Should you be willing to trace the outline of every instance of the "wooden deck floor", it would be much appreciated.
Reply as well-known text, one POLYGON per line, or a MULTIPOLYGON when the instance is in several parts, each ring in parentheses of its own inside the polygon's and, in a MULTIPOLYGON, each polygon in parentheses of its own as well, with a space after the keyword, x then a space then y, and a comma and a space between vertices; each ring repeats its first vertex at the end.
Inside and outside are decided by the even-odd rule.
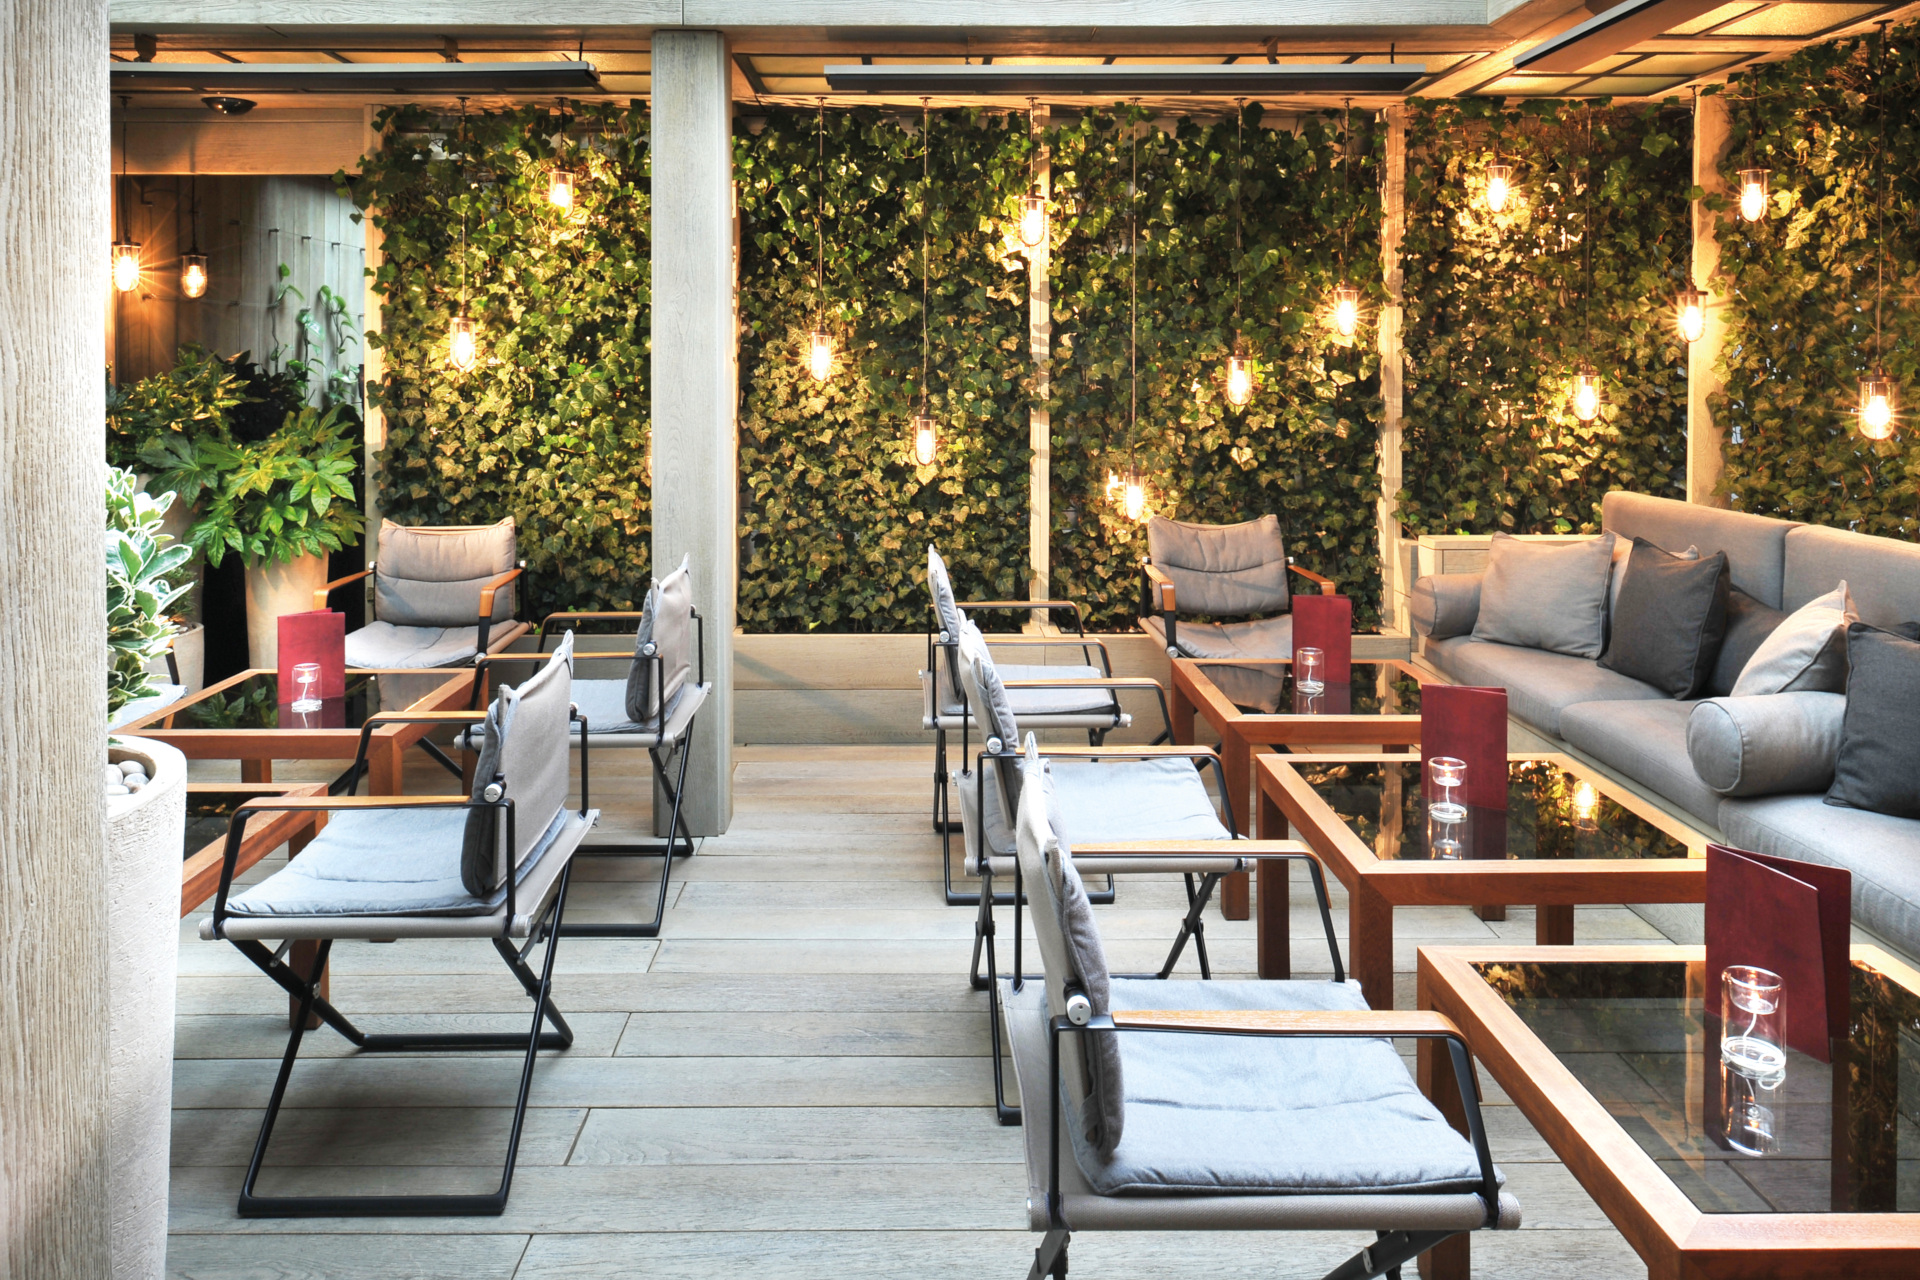
MULTIPOLYGON (((198 941, 195 915, 182 922, 169 1273, 182 1278, 405 1277, 493 1280, 569 1277, 1023 1277, 1037 1239, 1025 1230, 1019 1132, 994 1123, 983 997, 967 988, 972 913, 940 905, 939 842, 927 820, 930 749, 767 747, 740 750, 735 827, 678 868, 660 941, 568 940, 561 945, 555 998, 579 1033, 575 1047, 540 1061, 511 1204, 499 1219, 241 1221, 234 1202, 285 1037, 286 997, 226 945, 198 941)), ((325 1030, 309 1038, 261 1191, 489 1190, 497 1172, 518 1064, 505 1055, 359 1059, 325 1030)), ((523 1028, 530 1005, 484 942, 345 944, 334 948, 334 1002, 373 1028, 523 1028)), ((1493 1149, 1525 1211, 1523 1231, 1476 1238, 1476 1275, 1530 1280, 1644 1275, 1630 1249, 1489 1081, 1493 1149)), ((1104 1277, 1319 1277, 1367 1241, 1342 1235, 1080 1236, 1073 1245, 1074 1274, 1104 1277)), ((1178 883, 1130 884, 1100 918, 1117 969, 1156 966, 1177 919, 1178 883)), ((1533 938, 1530 910, 1491 925, 1458 908, 1398 913, 1402 1008, 1410 1004, 1413 949, 1423 942, 1533 938)), ((573 920, 644 908, 658 882, 604 878, 621 869, 590 866, 568 905, 573 920)), ((643 790, 595 757, 595 797, 613 831, 646 826, 643 790)), ((1213 913, 1207 933, 1222 976, 1252 976, 1252 929, 1213 913)), ((1661 941, 1658 932, 1625 908, 1580 909, 1582 941, 1661 941)), ((1296 883, 1296 972, 1327 972, 1304 889, 1296 883)), ((410 789, 446 790, 428 765, 410 789)))

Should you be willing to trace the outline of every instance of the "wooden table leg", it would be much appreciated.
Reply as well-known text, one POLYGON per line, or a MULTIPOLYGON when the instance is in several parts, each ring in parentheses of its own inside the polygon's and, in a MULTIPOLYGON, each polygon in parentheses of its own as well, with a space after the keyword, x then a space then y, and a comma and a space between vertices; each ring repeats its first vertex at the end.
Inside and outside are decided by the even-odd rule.
POLYGON ((1180 745, 1190 745, 1194 742, 1195 706, 1178 682, 1170 679, 1169 700, 1169 713, 1173 743, 1180 745))
POLYGON ((402 794, 403 750, 396 735, 389 736, 384 743, 377 734, 369 745, 368 760, 368 773, 369 795, 397 795, 402 794))
MULTIPOLYGON (((1285 861, 1264 861, 1258 864, 1258 913, 1256 917, 1256 944, 1258 976, 1263 979, 1282 980, 1290 978, 1290 863, 1285 861)), ((1275 802, 1262 789, 1256 796, 1255 837, 1261 839, 1286 839, 1289 831, 1284 815, 1275 802)))
POLYGON ((1572 945, 1575 939, 1574 917, 1575 907, 1570 905, 1541 905, 1536 908, 1536 945, 1572 945))
MULTIPOLYGON (((1423 1093, 1458 1131, 1465 1135, 1467 1126, 1455 1073, 1446 1042, 1422 1038, 1417 1047, 1417 1079, 1423 1093)), ((1471 1233, 1461 1233, 1446 1240, 1419 1257, 1419 1274, 1426 1280, 1471 1280, 1471 1233)), ((1424 1009, 1430 1005, 1423 991, 1419 1004, 1424 1009)))
MULTIPOLYGON (((1245 741, 1232 732, 1223 730, 1220 755, 1227 796, 1236 817, 1247 813, 1250 787, 1250 748, 1245 741)), ((1229 920, 1247 920, 1251 915, 1251 893, 1250 876, 1246 873, 1231 873, 1224 878, 1221 890, 1221 904, 1223 917, 1229 920)))
POLYGON ((1393 906, 1363 878, 1349 893, 1349 960, 1353 977, 1360 982, 1370 1007, 1376 1010, 1391 1010, 1394 1006, 1394 935, 1393 906))
POLYGON ((1478 918, 1486 922, 1504 922, 1507 918, 1507 908, 1505 904, 1476 905, 1473 909, 1478 918))
POLYGON ((272 761, 265 759, 241 759, 240 764, 243 783, 268 783, 272 781, 272 761))

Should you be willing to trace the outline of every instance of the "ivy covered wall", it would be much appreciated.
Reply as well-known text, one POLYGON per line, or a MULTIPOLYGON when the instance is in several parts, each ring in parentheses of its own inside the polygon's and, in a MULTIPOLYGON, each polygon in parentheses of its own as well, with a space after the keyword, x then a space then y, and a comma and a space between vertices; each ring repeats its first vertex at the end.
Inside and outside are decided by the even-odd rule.
POLYGON ((1815 46, 1744 75, 1728 87, 1731 141, 1721 167, 1736 190, 1738 168, 1770 167, 1773 200, 1766 220, 1746 225, 1729 205, 1717 211, 1722 269, 1711 290, 1726 308, 1725 390, 1713 399, 1714 418, 1726 435, 1721 490, 1736 509, 1911 539, 1920 537, 1920 448, 1915 448, 1915 409, 1920 407, 1920 26, 1909 25, 1869 37, 1815 46), (1884 443, 1865 440, 1857 433, 1857 382, 1874 366, 1881 219, 1885 233, 1884 367, 1901 391, 1896 434, 1884 443))
POLYGON ((370 397, 387 421, 386 447, 379 458, 382 507, 396 523, 477 525, 513 515, 529 576, 532 609, 542 612, 571 607, 638 608, 649 580, 650 524, 649 461, 649 177, 646 114, 633 107, 590 105, 564 118, 554 109, 532 106, 458 119, 412 107, 383 112, 384 146, 349 187, 385 237, 375 281, 384 309, 369 343, 384 353, 385 375, 370 397), (464 373, 447 364, 448 325, 463 295, 479 331, 478 360, 464 373), (558 155, 580 173, 574 207, 563 212, 547 200, 547 172, 558 155))
POLYGON ((1600 498, 1613 487, 1685 499, 1687 355, 1672 322, 1672 299, 1686 281, 1691 258, 1691 115, 1684 107, 1542 101, 1506 106, 1484 98, 1411 103, 1409 119, 1404 254, 1404 474, 1400 513, 1408 534, 1498 531, 1529 533, 1598 529, 1600 498), (1584 355, 1603 377, 1604 402, 1598 419, 1581 424, 1569 410, 1570 379, 1584 355), (1497 156, 1515 167, 1515 195, 1501 214, 1486 211, 1484 167, 1497 156), (1593 271, 1590 300, 1585 283, 1587 251, 1593 271))

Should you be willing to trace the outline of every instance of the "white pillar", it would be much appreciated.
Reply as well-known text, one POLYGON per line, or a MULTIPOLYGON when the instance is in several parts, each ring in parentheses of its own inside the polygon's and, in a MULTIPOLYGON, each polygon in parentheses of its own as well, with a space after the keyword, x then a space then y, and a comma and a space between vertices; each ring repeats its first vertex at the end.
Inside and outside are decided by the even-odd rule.
POLYGON ((731 169, 730 63, 725 39, 716 31, 661 30, 652 40, 652 301, 653 559, 656 575, 664 575, 690 556, 696 606, 705 619, 706 673, 714 691, 696 725, 686 818, 696 836, 724 833, 732 817, 733 659, 737 572, 737 321, 736 314, 737 240, 731 169))
POLYGON ((104 813, 105 700, 103 303, 107 292, 110 231, 108 23, 106 0, 0 0, 0 301, 0 624, 0 1053, 0 1276, 56 1280, 109 1276, 107 1107, 109 1042, 104 813))
POLYGON ((1382 191, 1381 264, 1387 299, 1381 310, 1377 331, 1383 416, 1380 434, 1379 476, 1382 488, 1377 513, 1382 575, 1382 625, 1405 631, 1408 625, 1402 601, 1412 584, 1401 580, 1401 533, 1396 496, 1403 483, 1402 440, 1402 286, 1401 247, 1405 232, 1406 108, 1398 106, 1385 108, 1386 148, 1382 191))
MULTIPOLYGON (((1691 266, 1695 285, 1709 293, 1702 336, 1688 348, 1687 501, 1725 507, 1727 499, 1714 493, 1723 468, 1724 431, 1713 421, 1707 398, 1723 389, 1717 366, 1725 341, 1725 301, 1713 282, 1721 258, 1713 214, 1694 202, 1691 266)), ((1719 94, 1697 99, 1693 144, 1693 182, 1709 195, 1728 193, 1718 171, 1730 134, 1727 99, 1719 94)))
MULTIPOLYGON (((1049 392, 1051 329, 1050 236, 1028 252, 1030 355, 1035 371, 1035 386, 1030 413, 1030 445, 1033 455, 1030 465, 1030 599, 1050 599, 1050 524, 1051 440, 1050 416, 1044 405, 1049 392)), ((1042 146, 1033 165, 1039 193, 1050 198, 1050 152, 1042 146)), ((1051 118, 1048 108, 1034 108, 1032 124, 1037 148, 1051 118)), ((1031 621, 1038 626, 1061 621, 1043 612, 1036 612, 1031 621)))

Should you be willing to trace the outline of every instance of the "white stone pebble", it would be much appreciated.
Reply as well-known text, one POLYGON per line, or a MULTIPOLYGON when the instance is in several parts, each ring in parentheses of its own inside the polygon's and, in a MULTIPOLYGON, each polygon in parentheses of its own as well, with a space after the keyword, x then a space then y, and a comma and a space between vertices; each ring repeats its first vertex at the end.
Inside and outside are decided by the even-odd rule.
POLYGON ((111 787, 123 785, 125 776, 117 766, 109 765, 104 769, 104 785, 111 787))
POLYGON ((132 775, 136 774, 145 775, 146 771, 144 762, 136 759, 129 759, 119 763, 118 768, 123 775, 132 775))
POLYGON ((106 787, 105 794, 109 796, 124 795, 130 794, 130 789, 124 786, 115 785, 106 787))
POLYGON ((124 784, 130 792, 136 792, 143 789, 149 784, 149 780, 143 775, 129 775, 124 784))

